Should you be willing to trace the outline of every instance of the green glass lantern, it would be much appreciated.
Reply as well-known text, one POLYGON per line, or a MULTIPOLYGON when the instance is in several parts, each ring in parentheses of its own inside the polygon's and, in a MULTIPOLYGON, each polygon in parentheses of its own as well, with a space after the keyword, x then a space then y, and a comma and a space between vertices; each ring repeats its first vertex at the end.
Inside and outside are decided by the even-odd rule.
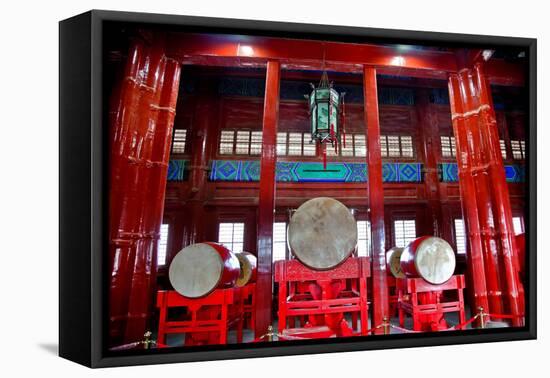
POLYGON ((308 99, 309 105, 309 111, 311 122, 311 142, 319 142, 322 149, 324 166, 326 169, 326 144, 330 143, 337 154, 342 135, 344 135, 343 127, 340 127, 340 116, 343 116, 343 100, 345 93, 339 94, 328 80, 328 76, 325 70, 317 88, 311 83, 313 89, 310 95, 304 96, 308 99))

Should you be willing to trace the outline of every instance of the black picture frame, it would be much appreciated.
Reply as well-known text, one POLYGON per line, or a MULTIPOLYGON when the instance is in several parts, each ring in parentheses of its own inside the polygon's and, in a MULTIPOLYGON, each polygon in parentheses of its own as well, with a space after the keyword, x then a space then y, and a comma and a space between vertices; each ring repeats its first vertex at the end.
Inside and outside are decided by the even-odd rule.
POLYGON ((60 160, 59 289, 59 356, 90 367, 101 367, 288 355, 458 344, 535 339, 537 334, 536 299, 536 109, 537 103, 536 76, 537 46, 536 39, 335 26, 152 14, 93 10, 60 22, 59 83, 60 160), (106 250, 108 169, 106 126, 103 112, 102 63, 102 43, 104 22, 124 22, 181 27, 219 33, 254 34, 347 40, 366 37, 386 43, 465 45, 472 46, 508 46, 524 48, 527 52, 528 70, 526 84, 528 96, 528 114, 527 145, 530 152, 526 164, 526 198, 527 204, 525 224, 528 274, 526 289, 526 326, 522 328, 471 330, 411 335, 390 335, 324 340, 298 341, 272 344, 264 343, 184 348, 172 348, 144 353, 109 353, 104 346, 105 302, 106 284, 101 280, 105 267, 104 254, 106 250))

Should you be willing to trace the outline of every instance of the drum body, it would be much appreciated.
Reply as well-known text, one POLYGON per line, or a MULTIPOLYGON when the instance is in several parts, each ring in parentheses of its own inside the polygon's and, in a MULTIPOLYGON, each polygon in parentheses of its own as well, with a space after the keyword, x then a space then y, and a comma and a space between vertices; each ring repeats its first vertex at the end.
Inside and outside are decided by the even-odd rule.
POLYGON ((396 278, 404 278, 406 277, 401 268, 401 264, 400 259, 404 248, 398 247, 394 247, 386 252, 386 259, 388 274, 390 274, 396 278))
POLYGON ((307 201, 300 206, 293 215, 289 223, 287 234, 288 245, 290 250, 299 261, 308 267, 315 270, 326 270, 334 268, 343 262, 355 251, 357 244, 357 228, 355 219, 347 207, 335 199, 324 197, 319 197, 307 201))
POLYGON ((407 277, 416 278, 422 278, 429 283, 436 285, 444 283, 451 278, 454 273, 456 262, 454 251, 450 245, 444 240, 438 237, 424 236, 411 241, 404 249, 401 255, 400 262, 401 268, 403 272, 407 277))
POLYGON ((253 254, 246 252, 236 253, 236 257, 238 258, 240 266, 240 273, 238 278, 236 282, 236 287, 242 287, 249 283, 255 282, 257 273, 257 258, 253 254))
POLYGON ((228 249, 223 245, 211 242, 192 244, 184 248, 175 256, 170 265, 169 270, 169 280, 175 290, 180 294, 189 298, 199 298, 207 295, 216 289, 233 287, 238 279, 240 272, 240 267, 238 258, 228 249))

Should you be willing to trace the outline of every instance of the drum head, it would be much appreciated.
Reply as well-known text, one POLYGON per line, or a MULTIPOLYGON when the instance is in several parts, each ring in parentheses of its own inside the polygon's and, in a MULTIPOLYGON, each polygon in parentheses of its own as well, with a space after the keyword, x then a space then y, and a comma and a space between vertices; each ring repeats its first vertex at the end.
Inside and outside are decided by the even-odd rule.
POLYGON ((418 273, 423 279, 432 284, 442 284, 451 278, 454 272, 456 263, 454 251, 450 245, 443 239, 436 237, 430 237, 423 241, 418 247, 415 258, 415 266, 418 273))
POLYGON ((245 252, 235 254, 239 261, 240 269, 240 273, 238 279, 237 277, 236 286, 241 287, 245 286, 246 284, 250 282, 255 264, 252 263, 251 259, 257 259, 252 254, 245 252))
POLYGON ((197 243, 184 248, 175 256, 170 265, 169 270, 169 280, 175 290, 180 294, 189 298, 196 298, 204 296, 208 294, 216 288, 220 280, 223 269, 223 262, 219 254, 212 246, 202 243, 197 243))
POLYGON ((331 198, 321 197, 309 200, 300 206, 291 218, 288 229, 288 241, 289 247, 298 260, 310 268, 317 270, 327 270, 335 267, 344 261, 355 250, 357 243, 357 228, 355 219, 349 210, 340 202, 331 198))
POLYGON ((404 249, 399 247, 392 247, 386 254, 387 264, 392 275, 396 278, 404 278, 406 277, 403 271, 402 272, 400 261, 401 255, 404 249))

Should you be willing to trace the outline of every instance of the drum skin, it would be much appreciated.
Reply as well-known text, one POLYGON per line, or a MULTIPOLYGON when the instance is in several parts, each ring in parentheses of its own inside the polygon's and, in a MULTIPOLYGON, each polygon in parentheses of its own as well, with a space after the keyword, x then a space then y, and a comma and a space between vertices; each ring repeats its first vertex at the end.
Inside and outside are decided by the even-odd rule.
POLYGON ((357 228, 355 219, 347 207, 337 200, 326 197, 319 197, 307 201, 300 206, 293 215, 289 223, 287 234, 288 245, 293 254, 301 263, 314 270, 330 270, 343 262, 355 251, 357 244, 357 228))
POLYGON ((240 274, 240 267, 238 258, 231 251, 221 244, 210 242, 204 242, 191 245, 184 248, 176 254, 169 267, 169 279, 174 289, 183 296, 190 298, 198 298, 206 296, 216 289, 229 288, 234 286, 240 274))
POLYGON ((402 271, 407 277, 414 278, 422 278, 429 283, 436 285, 444 283, 452 277, 456 264, 455 254, 451 246, 444 240, 440 238, 431 236, 424 236, 411 241, 404 249, 401 255, 400 262, 402 271))
POLYGON ((242 287, 249 283, 252 283, 256 281, 257 269, 257 258, 253 254, 246 252, 236 253, 236 257, 238 258, 240 266, 240 273, 238 278, 236 282, 236 287, 242 287))
POLYGON ((401 268, 400 258, 404 248, 398 247, 393 247, 386 252, 386 258, 387 268, 388 274, 390 274, 396 278, 404 278, 406 277, 401 268))

